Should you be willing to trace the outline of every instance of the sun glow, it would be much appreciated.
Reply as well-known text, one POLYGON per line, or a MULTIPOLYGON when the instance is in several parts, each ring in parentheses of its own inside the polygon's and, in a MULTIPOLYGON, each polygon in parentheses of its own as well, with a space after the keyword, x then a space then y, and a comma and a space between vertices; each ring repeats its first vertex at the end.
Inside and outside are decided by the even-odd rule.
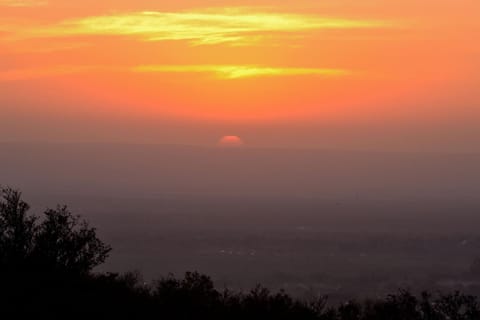
POLYGON ((235 135, 229 135, 222 137, 218 143, 219 148, 220 147, 227 148, 236 148, 243 147, 245 143, 244 142, 241 138, 235 135))

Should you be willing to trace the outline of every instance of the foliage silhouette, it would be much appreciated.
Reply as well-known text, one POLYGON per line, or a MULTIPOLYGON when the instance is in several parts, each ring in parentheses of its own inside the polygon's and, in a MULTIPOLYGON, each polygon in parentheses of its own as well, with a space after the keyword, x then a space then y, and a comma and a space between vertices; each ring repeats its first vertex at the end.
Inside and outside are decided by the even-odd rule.
POLYGON ((10 188, 1 189, 0 212, 0 270, 8 270, 8 269, 53 272, 84 274, 88 273, 94 268, 105 261, 111 248, 98 239, 94 228, 90 228, 86 222, 69 212, 66 206, 58 206, 56 210, 51 209, 45 210, 43 222, 36 216, 28 215, 29 205, 21 199, 21 192, 10 188))
POLYGON ((89 273, 94 267, 103 263, 111 249, 96 237, 95 229, 89 227, 85 221, 80 222, 79 217, 72 215, 65 206, 59 207, 55 210, 49 209, 44 213, 46 218, 39 226, 35 237, 34 246, 34 250, 32 256, 35 261, 39 263, 41 267, 47 270, 62 271, 78 273, 89 273))
POLYGON ((54 210, 46 210, 43 220, 28 214, 29 206, 22 199, 19 191, 7 188, 1 191, 0 212, 0 318, 13 319, 34 318, 65 319, 234 319, 356 320, 480 320, 480 307, 476 297, 459 293, 434 295, 425 292, 418 298, 405 289, 381 299, 362 302, 350 301, 338 306, 329 306, 325 295, 311 301, 304 301, 293 298, 283 291, 273 293, 260 285, 248 292, 233 292, 227 289, 218 291, 210 277, 194 272, 187 272, 182 280, 170 275, 159 280, 152 285, 145 284, 138 273, 92 273, 93 268, 104 262, 110 250, 96 235, 96 231, 78 217, 71 214, 66 207, 58 207, 54 210))
POLYGON ((21 199, 21 193, 15 190, 8 188, 0 190, 1 195, 0 206, 0 269, 16 269, 26 267, 25 262, 29 259, 34 247, 34 239, 36 234, 37 224, 36 226, 37 218, 32 216, 28 216, 29 205, 21 199))

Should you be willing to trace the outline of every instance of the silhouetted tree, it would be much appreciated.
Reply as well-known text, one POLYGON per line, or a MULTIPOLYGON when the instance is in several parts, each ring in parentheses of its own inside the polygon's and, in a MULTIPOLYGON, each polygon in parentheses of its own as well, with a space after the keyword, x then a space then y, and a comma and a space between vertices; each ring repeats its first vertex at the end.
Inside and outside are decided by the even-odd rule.
POLYGON ((94 268, 105 261, 111 248, 99 239, 94 228, 90 228, 87 223, 71 213, 66 206, 60 206, 54 210, 50 209, 44 212, 44 218, 41 222, 36 216, 28 215, 29 205, 21 199, 21 192, 10 188, 5 188, 0 190, 0 269, 20 271, 28 268, 37 272, 39 271, 62 272, 80 274, 86 274, 94 268))
POLYGON ((458 292, 441 296, 435 303, 437 307, 438 312, 446 319, 453 320, 476 320, 480 319, 480 307, 476 297, 469 295, 465 295, 458 292))
POLYGON ((343 304, 338 307, 338 318, 341 320, 361 320, 362 314, 362 308, 360 304, 355 301, 350 301, 344 304, 343 304))
POLYGON ((211 318, 219 310, 220 300, 220 294, 215 288, 213 282, 209 276, 202 275, 197 272, 187 272, 182 280, 176 279, 171 275, 158 281, 155 286, 153 293, 155 299, 165 312, 171 317, 175 316, 188 319, 195 316, 202 318, 206 317, 211 318))
POLYGON ((437 310, 437 306, 435 304, 432 300, 432 294, 427 292, 422 292, 421 296, 421 300, 419 301, 419 305, 423 319, 424 320, 439 320, 443 319, 437 310))
POLYGON ((90 228, 87 222, 81 221, 79 217, 74 215, 68 210, 66 206, 60 206, 54 210, 50 209, 45 212, 45 220, 38 226, 35 238, 33 256, 36 262, 43 268, 50 270, 70 272, 82 274, 88 273, 95 267, 103 263, 107 257, 111 247, 104 244, 97 236, 94 228, 90 228))
POLYGON ((37 218, 33 216, 28 216, 29 205, 20 198, 22 194, 18 191, 10 188, 4 188, 0 190, 0 269, 12 269, 16 270, 24 268, 27 261, 35 245, 34 240, 37 229, 37 218))

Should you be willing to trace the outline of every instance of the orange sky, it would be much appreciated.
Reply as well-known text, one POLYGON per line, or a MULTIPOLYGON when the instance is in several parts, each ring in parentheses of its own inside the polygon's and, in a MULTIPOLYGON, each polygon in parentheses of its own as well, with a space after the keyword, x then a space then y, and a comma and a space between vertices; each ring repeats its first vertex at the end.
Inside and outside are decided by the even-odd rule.
MULTIPOLYGON (((284 125, 283 136, 296 137, 294 133, 300 127, 335 126, 356 136, 355 130, 362 126, 397 127, 397 140, 401 139, 403 129, 429 127, 439 132, 468 127, 468 136, 480 121, 480 96, 478 92, 480 63, 480 2, 476 0, 403 0, 349 0, 217 1, 89 0, 0 0, 0 108, 3 114, 4 139, 51 139, 54 134, 37 123, 37 130, 21 135, 11 131, 20 130, 27 119, 33 123, 65 120, 79 127, 88 127, 90 122, 101 128, 103 121, 114 121, 133 128, 151 126, 151 120, 178 125, 176 130, 158 136, 159 142, 189 142, 187 137, 195 132, 185 132, 179 141, 165 138, 173 132, 177 134, 191 123, 217 127, 219 135, 223 130, 256 127, 253 131, 244 130, 250 137, 271 127, 284 125)), ((77 132, 71 139, 95 140, 94 134, 84 136, 77 132)), ((303 141, 317 132, 313 129, 298 139, 303 141)), ((478 141, 470 137, 466 149, 478 141)), ((127 129, 118 134, 129 138, 127 129)), ((293 137, 288 144, 296 144, 293 137)))

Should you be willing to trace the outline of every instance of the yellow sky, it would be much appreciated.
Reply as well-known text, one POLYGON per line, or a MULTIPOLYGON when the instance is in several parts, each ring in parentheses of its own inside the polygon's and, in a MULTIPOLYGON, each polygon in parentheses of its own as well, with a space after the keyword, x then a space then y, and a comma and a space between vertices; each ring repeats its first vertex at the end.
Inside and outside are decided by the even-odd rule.
POLYGON ((480 2, 473 0, 404 0, 341 0, 229 1, 223 0, 197 1, 108 0, 104 1, 36 0, 0 0, 0 96, 0 103, 9 104, 8 112, 13 120, 19 109, 30 114, 82 114, 92 116, 111 114, 126 117, 206 121, 221 123, 272 123, 285 121, 331 123, 418 121, 448 121, 454 115, 460 118, 480 117, 478 92, 480 44, 475 40, 480 33, 480 2))

